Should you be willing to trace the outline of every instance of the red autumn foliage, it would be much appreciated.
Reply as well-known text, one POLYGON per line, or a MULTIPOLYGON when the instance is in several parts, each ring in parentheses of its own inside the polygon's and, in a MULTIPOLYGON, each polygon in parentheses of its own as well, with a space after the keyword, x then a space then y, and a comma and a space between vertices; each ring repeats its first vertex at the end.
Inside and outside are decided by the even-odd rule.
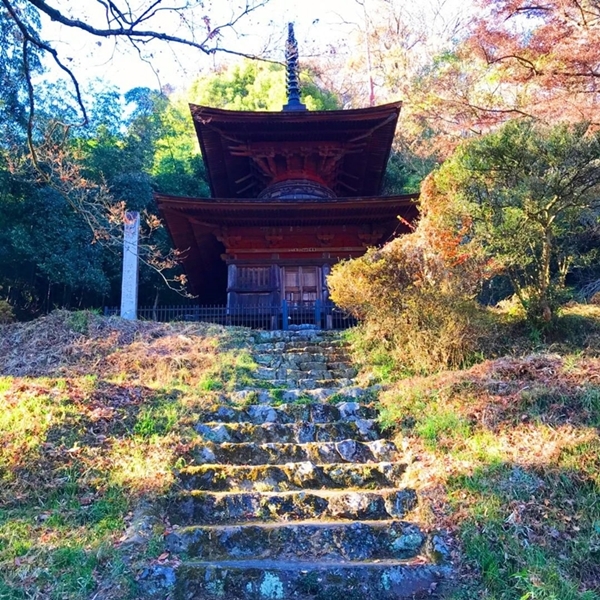
POLYGON ((520 89, 510 107, 547 121, 558 120, 600 122, 600 105, 598 93, 600 89, 600 5, 596 0, 552 0, 542 3, 530 2, 526 0, 481 0, 482 15, 475 21, 466 49, 497 70, 501 80, 520 89))

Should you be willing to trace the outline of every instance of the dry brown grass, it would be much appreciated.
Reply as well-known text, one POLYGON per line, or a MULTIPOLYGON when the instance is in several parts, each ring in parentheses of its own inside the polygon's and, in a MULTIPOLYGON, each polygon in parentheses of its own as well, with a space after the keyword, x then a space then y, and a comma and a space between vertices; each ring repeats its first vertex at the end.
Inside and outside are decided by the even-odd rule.
MULTIPOLYGON (((230 342, 232 334, 222 327, 203 323, 162 323, 124 320, 116 317, 106 318, 87 312, 56 311, 33 322, 0 325, 0 375, 20 377, 56 377, 94 375, 99 378, 114 377, 144 385, 166 383, 176 379, 192 385, 214 362, 218 347, 230 342)), ((244 337, 244 331, 239 331, 236 335, 244 337)))
POLYGON ((595 600, 600 589, 600 570, 597 560, 600 550, 600 359, 582 354, 543 353, 489 360, 462 371, 444 371, 428 377, 414 377, 393 383, 382 396, 384 422, 396 427, 398 445, 405 448, 410 463, 406 482, 418 488, 423 500, 419 517, 430 526, 446 530, 450 538, 457 541, 455 558, 462 585, 452 598, 544 598, 560 600, 595 600))

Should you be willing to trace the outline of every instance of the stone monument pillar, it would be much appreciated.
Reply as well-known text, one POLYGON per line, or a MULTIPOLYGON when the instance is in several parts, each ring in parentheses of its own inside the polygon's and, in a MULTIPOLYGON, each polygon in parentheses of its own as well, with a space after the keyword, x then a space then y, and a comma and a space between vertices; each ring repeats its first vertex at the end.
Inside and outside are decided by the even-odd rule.
POLYGON ((120 316, 125 319, 136 320, 137 316, 138 294, 138 251, 139 229, 140 220, 138 212, 128 211, 125 213, 124 226, 124 237, 123 260, 122 282, 121 305, 120 316))

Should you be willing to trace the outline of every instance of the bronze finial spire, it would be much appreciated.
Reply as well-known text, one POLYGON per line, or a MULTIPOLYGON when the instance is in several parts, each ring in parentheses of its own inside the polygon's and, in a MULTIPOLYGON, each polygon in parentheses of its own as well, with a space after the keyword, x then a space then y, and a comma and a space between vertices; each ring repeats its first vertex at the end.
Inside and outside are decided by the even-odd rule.
POLYGON ((300 101, 301 91, 300 93, 298 60, 299 54, 297 42, 294 35, 294 30, 293 23, 288 23, 288 36, 285 53, 287 72, 287 88, 288 100, 287 104, 283 106, 283 111, 306 110, 306 106, 300 101))

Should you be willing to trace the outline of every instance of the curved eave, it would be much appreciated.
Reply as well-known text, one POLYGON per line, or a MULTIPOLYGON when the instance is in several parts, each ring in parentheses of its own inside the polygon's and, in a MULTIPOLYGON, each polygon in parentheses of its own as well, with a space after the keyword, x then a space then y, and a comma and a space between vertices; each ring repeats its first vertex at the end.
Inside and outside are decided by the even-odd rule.
POLYGON ((399 114, 402 102, 398 101, 371 107, 352 109, 315 111, 310 110, 302 111, 237 111, 190 104, 192 115, 202 117, 203 120, 210 119, 216 122, 223 122, 245 124, 258 124, 262 125, 266 122, 278 124, 285 127, 294 123, 320 123, 326 121, 347 123, 385 117, 392 112, 399 114))
POLYGON ((322 201, 291 200, 285 201, 263 201, 255 199, 198 199, 169 196, 157 194, 156 198, 160 211, 168 222, 174 218, 190 218, 197 224, 209 227, 229 225, 255 226, 302 225, 338 225, 386 222, 399 216, 411 221, 417 214, 416 202, 419 194, 383 197, 339 198, 322 201))
POLYGON ((275 144, 288 151, 293 143, 303 144, 317 148, 330 143, 353 147, 340 161, 339 173, 334 180, 328 183, 337 194, 355 197, 377 195, 380 191, 402 103, 394 103, 359 109, 328 111, 297 111, 267 112, 233 111, 194 105, 189 105, 207 170, 211 192, 214 197, 242 197, 244 188, 252 189, 244 194, 258 196, 266 184, 257 174, 251 157, 238 155, 234 149, 240 145, 275 144))

